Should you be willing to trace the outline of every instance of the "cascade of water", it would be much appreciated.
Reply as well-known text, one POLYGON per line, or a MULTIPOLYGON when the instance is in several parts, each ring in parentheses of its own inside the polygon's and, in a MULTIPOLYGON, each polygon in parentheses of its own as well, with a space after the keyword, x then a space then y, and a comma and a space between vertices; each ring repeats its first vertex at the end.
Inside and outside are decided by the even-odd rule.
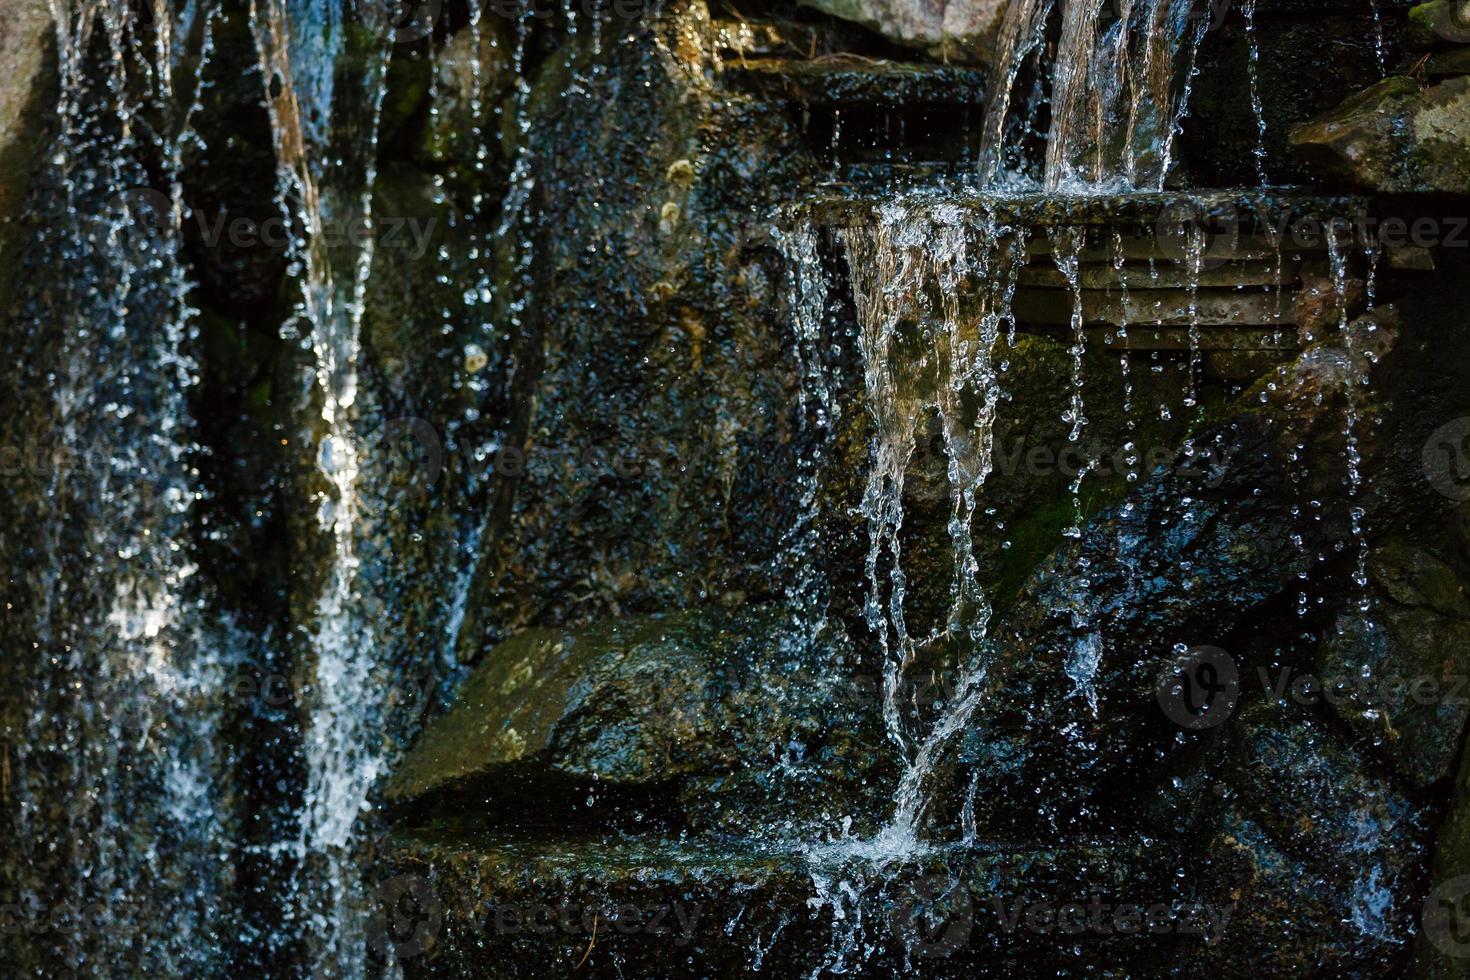
MULTIPOLYGON (((1010 305, 1026 255, 1024 234, 993 219, 976 221, 963 208, 902 199, 884 206, 867 222, 842 233, 858 316, 866 404, 873 429, 871 463, 861 509, 869 523, 866 617, 884 658, 883 719, 902 763, 891 819, 873 840, 848 838, 809 851, 810 868, 819 903, 832 908, 833 934, 824 963, 813 975, 844 972, 860 965, 880 946, 883 937, 869 934, 866 899, 882 888, 891 868, 921 851, 920 831, 930 803, 926 787, 946 749, 969 722, 982 700, 990 607, 981 585, 972 532, 981 490, 992 469, 992 436, 1000 390, 993 355, 1007 324, 1015 330, 1010 305), (906 584, 901 549, 906 471, 915 450, 919 427, 937 417, 945 452, 952 576, 948 614, 929 636, 911 636, 905 610, 906 584), (902 693, 911 667, 925 655, 954 655, 957 680, 933 718, 911 715, 902 693)), ((791 297, 806 412, 819 420, 835 409, 835 395, 817 356, 826 296, 813 232, 801 226, 778 237, 791 272, 791 297)), ((975 833, 972 806, 964 833, 975 833)))
MULTIPOLYGON (((1069 425, 1068 441, 1074 444, 1079 444, 1086 426, 1083 360, 1086 350, 1086 341, 1082 285, 1080 277, 1080 262, 1086 239, 1085 230, 1076 226, 1050 230, 1054 262, 1066 280, 1073 302, 1070 324, 1072 333, 1071 360, 1071 373, 1069 381, 1070 405, 1063 418, 1069 425)), ((1076 538, 1082 534, 1083 514, 1081 487, 1091 466, 1090 461, 1080 466, 1071 486, 1074 508, 1074 524, 1063 532, 1067 537, 1076 538)))
POLYGON ((801 379, 799 391, 799 420, 804 429, 809 428, 809 448, 798 459, 796 479, 799 490, 798 514, 792 527, 788 530, 781 553, 796 565, 788 577, 787 595, 800 621, 797 633, 815 641, 826 627, 825 594, 819 572, 820 542, 817 537, 819 474, 838 414, 831 381, 823 363, 821 351, 828 300, 827 284, 820 253, 818 234, 810 222, 797 218, 773 228, 773 236, 787 268, 787 298, 795 334, 795 350, 801 379))
MULTIPOLYGON (((189 351, 196 328, 181 245, 185 207, 181 177, 205 69, 212 55, 215 3, 157 6, 147 20, 125 6, 89 0, 52 0, 60 100, 51 178, 61 192, 55 234, 41 244, 56 281, 27 303, 19 356, 43 374, 26 397, 43 402, 14 417, 48 425, 29 468, 6 489, 15 507, 42 506, 18 527, 35 522, 39 559, 27 593, 23 614, 34 660, 20 662, 27 735, 5 759, 5 798, 17 803, 16 873, 29 905, 97 909, 96 927, 36 941, 81 970, 101 974, 207 971, 220 963, 228 927, 220 844, 231 832, 216 731, 224 711, 229 657, 204 610, 210 599, 190 557, 194 504, 200 495, 190 398, 198 373, 189 351)), ((38 433, 10 431, 15 440, 34 440, 38 433)))
POLYGON ((1339 330, 1345 350, 1347 375, 1344 396, 1345 406, 1343 423, 1349 516, 1352 540, 1355 548, 1356 560, 1353 581, 1359 595, 1354 603, 1365 617, 1371 610, 1367 567, 1369 554, 1364 507, 1361 500, 1363 490, 1362 459, 1360 444, 1360 403, 1367 380, 1367 373, 1360 372, 1356 340, 1349 323, 1347 242, 1342 239, 1343 229, 1333 220, 1324 224, 1332 272, 1339 330))
POLYGON ((368 794, 383 769, 380 687, 375 681, 370 629, 354 596, 360 561, 357 553, 359 460, 351 414, 356 399, 363 304, 373 253, 371 236, 329 235, 349 222, 371 225, 378 124, 395 25, 377 5, 362 5, 359 24, 345 23, 343 7, 304 0, 261 0, 250 7, 278 160, 281 205, 300 225, 291 253, 300 288, 298 315, 307 330, 324 430, 317 455, 318 468, 331 490, 322 496, 318 521, 333 543, 326 583, 316 603, 312 653, 315 660, 305 743, 307 781, 299 846, 322 862, 308 866, 299 897, 318 944, 318 969, 327 973, 359 974, 364 953, 359 888, 350 849, 368 794))
POLYGON ((1199 301, 1200 282, 1203 270, 1207 240, 1204 230, 1198 223, 1191 223, 1186 249, 1188 306, 1187 310, 1189 357, 1184 406, 1191 409, 1200 406, 1198 394, 1198 379, 1200 368, 1202 343, 1199 301))
POLYGON ((1386 41, 1384 30, 1381 6, 1381 0, 1369 0, 1373 19, 1375 51, 1376 58, 1381 77, 1387 77, 1388 71, 1386 41))
POLYGON ((1108 71, 1111 66, 1100 64, 1109 52, 1114 56, 1113 66, 1121 68, 1121 57, 1127 52, 1123 20, 1105 38, 1098 38, 1099 17, 1105 4, 1102 0, 1069 0, 1064 4, 1061 36, 1058 45, 1059 56, 1052 71, 1052 121, 1046 156, 1046 184, 1049 191, 1077 181, 1096 183, 1102 179, 1105 166, 1102 128, 1104 105, 1121 84, 1120 71, 1108 71))
POLYGON ((1242 11, 1244 19, 1248 53, 1248 75, 1250 100, 1258 137, 1253 152, 1258 181, 1262 187, 1268 186, 1269 182, 1266 169, 1266 144, 1267 126, 1264 107, 1259 90, 1259 60, 1260 54, 1255 21, 1257 0, 1244 0, 1242 11))
POLYGON ((982 183, 988 185, 1001 181, 1007 168, 1019 164, 1019 159, 1009 152, 1008 139, 1014 89, 1028 60, 1041 58, 1047 20, 1053 9, 1056 0, 1019 0, 1008 4, 1000 32, 981 133, 980 154, 982 183))
MULTIPOLYGON (((1161 189, 1172 163, 1173 141, 1187 110, 1197 50, 1210 26, 1190 0, 1121 0, 1113 6, 1098 0, 1062 0, 1060 32, 1050 74, 1051 121, 1040 183, 1047 189, 1142 187, 1161 189), (1110 20, 1103 15, 1111 6, 1118 16, 1110 20)), ((1013 90, 1028 63, 1040 63, 1047 21, 1056 5, 1050 0, 1030 0, 1011 5, 1004 20, 981 140, 981 181, 989 186, 1006 179, 1008 170, 1024 170, 1024 146, 1029 131, 1012 119, 1013 90)))
POLYGON ((1154 99, 1157 106, 1170 108, 1160 114, 1167 123, 1161 134, 1162 154, 1157 173, 1149 179, 1161 191, 1172 166, 1174 145, 1187 115, 1195 77, 1198 73, 1197 60, 1199 49, 1210 27, 1209 19, 1196 11, 1192 0, 1182 0, 1173 7, 1173 17, 1166 20, 1167 27, 1164 31, 1155 30, 1150 33, 1150 60, 1154 66, 1154 99), (1171 104, 1175 71, 1184 78, 1182 90, 1171 104), (1181 73, 1177 66, 1182 54, 1184 66, 1181 73))
POLYGON ((988 290, 973 286, 995 267, 1003 230, 992 220, 975 229, 961 208, 898 203, 885 206, 870 225, 847 232, 848 257, 857 304, 867 403, 874 427, 873 462, 861 508, 869 523, 867 622, 879 642, 885 661, 884 723, 904 762, 893 818, 884 836, 896 842, 915 842, 927 804, 923 787, 939 755, 978 707, 984 675, 983 649, 991 609, 981 589, 971 533, 979 491, 992 468, 991 439, 999 390, 992 355, 1002 324, 1011 314, 995 303, 1013 288, 991 282, 988 290), (947 460, 953 575, 948 618, 933 636, 910 636, 904 608, 907 586, 900 547, 905 471, 914 451, 917 428, 931 411, 938 416, 947 460), (907 671, 923 652, 957 645, 961 662, 955 688, 939 718, 923 733, 905 717, 901 694, 907 671), (981 296, 983 306, 978 315, 961 316, 960 295, 981 296))

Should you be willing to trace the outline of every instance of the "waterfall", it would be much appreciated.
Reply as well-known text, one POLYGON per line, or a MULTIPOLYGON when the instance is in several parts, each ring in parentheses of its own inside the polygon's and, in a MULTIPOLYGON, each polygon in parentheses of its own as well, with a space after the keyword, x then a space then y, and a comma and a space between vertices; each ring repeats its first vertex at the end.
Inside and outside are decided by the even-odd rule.
POLYGON ((960 298, 980 292, 975 283, 992 281, 1002 230, 996 221, 973 223, 967 211, 950 205, 913 205, 900 202, 884 206, 867 226, 847 230, 846 245, 857 307, 867 406, 874 428, 872 462, 861 508, 868 522, 866 622, 878 640, 884 663, 884 719, 888 734, 902 756, 903 768, 889 832, 898 841, 915 841, 927 803, 923 790, 937 757, 963 727, 979 703, 985 674, 983 651, 991 609, 981 588, 971 532, 978 495, 992 468, 991 441, 999 390, 993 354, 1007 310, 988 302, 977 314, 962 316, 960 298), (905 470, 914 452, 916 432, 929 411, 936 414, 942 431, 950 505, 949 534, 953 560, 949 611, 946 621, 927 637, 911 636, 904 609, 906 583, 900 539, 903 523, 905 470), (925 652, 954 649, 959 660, 956 686, 940 718, 924 732, 921 719, 904 718, 904 686, 910 669, 925 652))
POLYGON ((58 133, 47 183, 56 190, 57 224, 42 245, 47 283, 34 283, 20 315, 16 399, 7 410, 11 445, 26 445, 29 466, 6 486, 11 528, 34 528, 34 558, 9 557, 14 577, 5 608, 25 736, 6 746, 3 787, 7 811, 14 802, 12 884, 31 913, 68 926, 35 929, 34 962, 10 962, 17 971, 63 961, 94 975, 195 974, 218 968, 231 934, 225 844, 236 816, 228 805, 228 759, 217 733, 228 695, 229 632, 206 612, 212 599, 193 562, 194 508, 200 494, 190 397, 198 372, 190 350, 196 331, 190 281, 181 260, 183 159, 194 142, 202 74, 212 54, 216 4, 202 0, 175 8, 159 3, 145 20, 123 5, 87 0, 52 0, 59 79, 58 133))
POLYGON ((371 236, 330 236, 328 231, 359 222, 370 228, 379 118, 394 27, 384 7, 369 3, 346 8, 313 0, 261 0, 250 8, 278 160, 280 202, 298 230, 291 253, 301 292, 295 320, 284 332, 302 330, 312 355, 320 421, 315 461, 328 490, 319 495, 318 523, 331 540, 330 563, 316 606, 310 654, 314 660, 304 732, 307 781, 298 845, 305 858, 299 900, 318 951, 318 971, 330 975, 360 975, 364 950, 361 901, 352 844, 371 789, 384 768, 381 687, 374 679, 373 630, 357 595, 360 463, 351 413, 357 396, 360 331, 366 285, 373 254, 371 236))
POLYGON ((1044 42, 1048 20, 1058 0, 1024 0, 1009 6, 1002 28, 980 146, 982 183, 1002 186, 1018 180, 1053 191, 1102 191, 1132 188, 1161 190, 1170 170, 1174 137, 1187 109, 1196 52, 1210 26, 1192 0, 1060 0, 1061 24, 1054 57, 1048 67, 1044 42), (1028 174, 1027 144, 1035 141, 1034 123, 1043 102, 1050 103, 1051 118, 1040 175, 1028 174), (1039 91, 1049 69, 1050 88, 1027 99, 1019 116, 1014 113, 1015 89, 1025 71, 1035 72, 1039 91))

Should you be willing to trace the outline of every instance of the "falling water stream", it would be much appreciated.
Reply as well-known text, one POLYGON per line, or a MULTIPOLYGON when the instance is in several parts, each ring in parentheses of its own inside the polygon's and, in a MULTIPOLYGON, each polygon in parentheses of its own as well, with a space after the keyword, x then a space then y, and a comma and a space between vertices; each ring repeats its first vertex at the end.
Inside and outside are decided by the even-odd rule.
MULTIPOLYGON (((964 208, 936 200, 899 198, 879 204, 841 238, 854 300, 865 406, 871 423, 869 471, 860 509, 868 528, 864 619, 884 662, 882 722, 901 766, 892 815, 878 835, 861 841, 844 836, 809 853, 819 900, 832 911, 832 936, 823 969, 839 974, 868 958, 876 947, 863 897, 881 888, 894 866, 925 852, 928 790, 940 758, 980 707, 987 670, 990 604, 980 585, 971 530, 993 464, 990 448, 1001 392, 996 364, 1002 342, 1014 346, 1015 242, 1025 251, 1025 232, 982 219, 972 199, 964 208), (909 624, 903 542, 905 479, 924 425, 932 413, 942 434, 950 503, 949 537, 954 570, 948 618, 932 635, 914 635, 909 624), (958 682, 932 718, 905 702, 909 672, 933 661, 937 649, 951 655, 958 682)), ((1006 9, 981 137, 980 196, 1015 191, 1084 196, 1163 190, 1175 161, 1174 143, 1188 110, 1198 49, 1210 25, 1191 3, 1175 0, 1021 0, 1006 9), (1060 26, 1053 55, 1044 37, 1059 10, 1060 26), (1048 132, 1036 130, 1043 106, 1050 110, 1048 132), (1030 94, 1017 90, 1032 73, 1039 79, 1030 94)), ((803 225, 783 239, 805 395, 828 411, 835 399, 828 376, 814 369, 827 293, 813 231, 803 225)), ((1089 229, 1062 225, 1050 229, 1052 258, 1071 299, 1068 440, 1079 445, 1088 427, 1084 363, 1089 344, 1081 269, 1089 229)), ((1177 261, 1186 297, 1187 361, 1182 402, 1196 425, 1205 416, 1199 385, 1204 355, 1200 289, 1211 241, 1198 222, 1188 225, 1177 261)), ((1084 561, 1073 603, 1074 624, 1082 638, 1060 668, 1095 715, 1099 707, 1094 685, 1102 650, 1084 561)), ((1245 6, 1250 102, 1258 136, 1253 154, 1258 183, 1267 186, 1265 114, 1259 91, 1255 2, 1245 6)), ((1116 325, 1128 436, 1123 449, 1128 483, 1140 478, 1127 314, 1116 325)), ((1130 311, 1129 286, 1160 289, 1161 273, 1152 257, 1146 273, 1127 267, 1123 234, 1113 230, 1109 252, 1122 310, 1130 311)), ((1083 484, 1097 460, 1080 466, 1070 487, 1074 520, 1063 536, 1081 538, 1085 519, 1083 484)), ((1347 431, 1350 475, 1356 473, 1356 425, 1350 405, 1347 431)), ((974 839, 973 786, 960 822, 966 840, 974 839)), ((1353 503, 1353 539, 1365 550, 1360 507, 1353 503)), ((1334 245, 1334 277, 1341 291, 1347 270, 1334 245)), ((1197 519, 1187 500, 1181 519, 1197 519)))
POLYGON ((183 155, 195 141, 202 77, 214 50, 215 4, 201 1, 176 10, 161 6, 147 23, 122 6, 88 0, 52 0, 60 80, 60 132, 50 164, 64 208, 49 244, 56 283, 47 309, 16 354, 56 364, 46 383, 54 391, 53 432, 39 434, 46 465, 6 490, 50 502, 36 517, 41 554, 26 631, 41 668, 25 680, 26 738, 4 762, 5 793, 19 804, 18 860, 36 877, 20 881, 26 905, 97 910, 99 925, 54 950, 83 972, 176 975, 216 969, 232 927, 225 906, 224 842, 236 818, 227 801, 228 760, 219 733, 232 651, 229 626, 205 614, 212 600, 190 556, 189 539, 200 487, 195 426, 188 399, 198 371, 189 351, 197 327, 181 251, 184 208, 180 183, 183 155), (89 58, 99 49, 110 55, 99 72, 89 58))
MULTIPOLYGON (((1128 0, 1116 5, 1116 17, 1107 20, 1115 5, 1098 0, 1060 0, 1062 27, 1049 73, 1051 118, 1041 173, 1029 178, 1049 191, 1093 193, 1138 189, 1161 189, 1172 165, 1174 141, 1182 118, 1186 115, 1197 49, 1210 25, 1190 0, 1128 0)), ((1034 96, 1015 114, 1013 89, 1028 64, 1039 67, 1047 53, 1042 42, 1048 18, 1058 0, 1028 0, 1008 6, 997 55, 995 76, 999 81, 990 92, 982 134, 982 185, 1004 184, 1026 176, 1024 150, 1038 106, 1034 96)))
POLYGON ((371 789, 383 769, 380 687, 374 680, 372 631, 354 594, 360 564, 357 552, 360 460, 351 416, 357 395, 363 302, 373 253, 371 236, 338 236, 331 233, 358 221, 371 228, 378 124, 394 27, 383 9, 367 4, 361 24, 345 24, 342 7, 305 0, 263 0, 251 9, 280 171, 280 200, 300 229, 291 253, 299 271, 298 322, 313 355, 316 393, 322 426, 315 451, 319 471, 330 489, 319 495, 319 524, 332 541, 330 567, 318 602, 311 652, 315 662, 305 748, 308 781, 299 843, 305 857, 300 899, 318 945, 319 969, 351 976, 361 974, 364 946, 352 842, 371 789))

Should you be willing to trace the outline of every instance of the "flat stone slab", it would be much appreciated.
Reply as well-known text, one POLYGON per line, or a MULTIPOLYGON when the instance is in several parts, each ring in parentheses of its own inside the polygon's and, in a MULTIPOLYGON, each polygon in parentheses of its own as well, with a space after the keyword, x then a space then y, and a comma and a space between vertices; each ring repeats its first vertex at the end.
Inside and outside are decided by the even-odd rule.
POLYGON ((377 917, 379 947, 394 947, 407 976, 519 976, 582 973, 593 976, 741 975, 758 971, 781 977, 835 972, 886 977, 908 966, 927 976, 1007 976, 1022 966, 1056 971, 1090 965, 1095 976, 1122 976, 1161 967, 1226 936, 1231 909, 1191 901, 1167 865, 1181 858, 1164 845, 1098 843, 1063 847, 980 845, 906 853, 858 842, 818 845, 723 846, 717 843, 620 836, 579 837, 525 836, 513 832, 418 829, 398 832, 389 839, 375 896, 389 909, 377 917))
POLYGON ((725 85, 767 98, 814 104, 853 105, 983 104, 986 76, 983 70, 950 65, 922 64, 836 55, 814 60, 777 58, 726 62, 722 76, 725 85))

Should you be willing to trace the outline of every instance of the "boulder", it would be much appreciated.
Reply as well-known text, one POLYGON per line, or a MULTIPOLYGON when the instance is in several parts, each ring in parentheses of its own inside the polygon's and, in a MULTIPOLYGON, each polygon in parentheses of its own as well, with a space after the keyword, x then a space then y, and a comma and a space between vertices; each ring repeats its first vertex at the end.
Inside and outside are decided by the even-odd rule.
POLYGON ((1470 193, 1470 78, 1453 78, 1425 89, 1408 77, 1391 77, 1351 97, 1329 112, 1292 129, 1291 144, 1330 178, 1358 188, 1387 193, 1470 193))
POLYGON ((1442 47, 1448 44, 1470 44, 1470 5, 1463 0, 1433 0, 1415 6, 1409 10, 1405 44, 1415 48, 1429 48, 1442 47))
POLYGON ((1368 569, 1372 603, 1369 613, 1343 614, 1323 645, 1317 680, 1320 697, 1415 785, 1423 788, 1450 776, 1470 709, 1470 608, 1455 570, 1426 550, 1400 540, 1382 544, 1371 553, 1368 569))
POLYGON ((389 803, 407 805, 431 796, 485 799, 517 795, 513 787, 532 781, 551 793, 577 786, 613 793, 653 793, 679 799, 689 824, 699 829, 738 819, 730 832, 751 833, 751 814, 765 814, 781 825, 810 812, 839 816, 882 808, 854 806, 843 791, 863 792, 864 780, 883 756, 884 739, 877 726, 878 686, 839 681, 840 643, 814 647, 785 608, 771 605, 732 612, 717 608, 610 621, 578 629, 529 629, 492 650, 462 688, 455 706, 427 727, 384 790, 389 803), (751 805, 734 806, 735 796, 751 805))

